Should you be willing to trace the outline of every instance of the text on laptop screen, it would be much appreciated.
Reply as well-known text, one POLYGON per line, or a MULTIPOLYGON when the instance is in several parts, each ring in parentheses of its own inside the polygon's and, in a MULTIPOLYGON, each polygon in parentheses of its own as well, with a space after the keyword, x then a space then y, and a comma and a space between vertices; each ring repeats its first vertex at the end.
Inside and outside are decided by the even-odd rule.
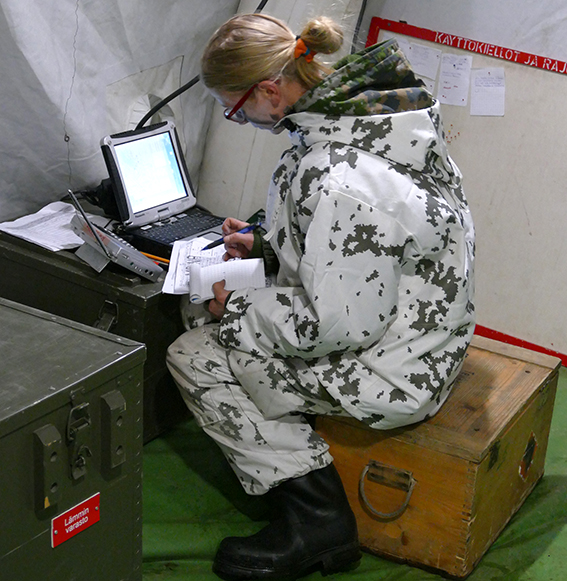
POLYGON ((188 193, 185 188, 169 132, 163 133, 116 145, 115 149, 119 164, 125 192, 131 206, 132 212, 136 213, 186 197, 188 193))

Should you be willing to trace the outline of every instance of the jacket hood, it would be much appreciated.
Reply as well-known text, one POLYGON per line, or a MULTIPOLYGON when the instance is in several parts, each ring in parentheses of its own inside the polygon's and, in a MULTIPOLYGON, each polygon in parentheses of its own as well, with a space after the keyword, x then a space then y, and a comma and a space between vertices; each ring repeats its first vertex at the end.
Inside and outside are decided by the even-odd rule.
POLYGON ((341 60, 335 66, 336 70, 298 100, 278 124, 290 130, 293 145, 308 147, 323 141, 333 141, 363 150, 415 171, 457 185, 460 181, 461 174, 449 158, 444 137, 439 105, 424 88, 421 80, 417 79, 395 40, 389 40, 341 60))

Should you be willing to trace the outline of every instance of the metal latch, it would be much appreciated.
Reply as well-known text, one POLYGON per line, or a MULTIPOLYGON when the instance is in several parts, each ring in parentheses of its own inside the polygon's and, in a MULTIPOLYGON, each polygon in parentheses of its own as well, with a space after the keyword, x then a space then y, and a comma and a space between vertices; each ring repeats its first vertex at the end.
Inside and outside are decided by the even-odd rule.
POLYGON ((102 305, 97 319, 93 326, 98 329, 105 331, 109 331, 118 321, 118 304, 107 299, 106 298, 103 305, 102 305))
POLYGON ((111 474, 117 475, 113 471, 126 461, 127 427, 127 409, 126 400, 119 390, 114 390, 101 397, 101 448, 102 466, 109 476, 111 474))
POLYGON ((88 445, 90 440, 90 431, 91 421, 88 403, 83 403, 73 407, 70 411, 67 424, 67 440, 69 447, 69 459, 72 479, 78 480, 86 474, 87 470, 87 457, 91 457, 92 453, 88 445))

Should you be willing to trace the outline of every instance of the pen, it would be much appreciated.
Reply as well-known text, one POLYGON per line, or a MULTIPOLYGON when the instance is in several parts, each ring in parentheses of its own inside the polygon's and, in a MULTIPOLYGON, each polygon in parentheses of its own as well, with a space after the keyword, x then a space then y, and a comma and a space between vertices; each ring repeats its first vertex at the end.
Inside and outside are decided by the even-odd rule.
POLYGON ((143 255, 151 259, 155 262, 160 262, 165 264, 169 264, 170 260, 153 255, 145 252, 141 252, 143 255))
MULTIPOLYGON (((247 233, 252 231, 262 226, 262 222, 251 224, 233 233, 247 233)), ((221 245, 224 243, 224 237, 212 242, 203 248, 202 251, 212 249, 221 245)))

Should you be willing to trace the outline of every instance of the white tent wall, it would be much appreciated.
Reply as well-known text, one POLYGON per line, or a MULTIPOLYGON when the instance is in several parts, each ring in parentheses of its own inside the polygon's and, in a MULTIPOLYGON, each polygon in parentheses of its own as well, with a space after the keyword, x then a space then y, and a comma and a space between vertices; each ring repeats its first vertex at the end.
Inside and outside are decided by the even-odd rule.
MULTIPOLYGON (((238 9, 238 0, 50 0, 0 0, 0 99, 3 105, 0 120, 0 222, 37 210, 46 204, 62 197, 68 188, 79 189, 96 187, 107 176, 99 146, 100 139, 106 134, 132 128, 157 100, 166 96, 197 75, 203 45, 214 30, 238 9)), ((188 151, 187 159, 192 178, 198 184, 198 170, 201 163, 203 140, 212 107, 212 100, 205 97, 205 89, 199 84, 172 102, 157 117, 173 116, 188 151)))
POLYGON ((460 2, 453 0, 368 0, 362 28, 368 31, 370 20, 374 16, 397 21, 404 21, 412 25, 459 36, 557 59, 567 61, 567 44, 565 37, 567 30, 567 4, 562 0, 494 0, 476 0, 472 2, 460 2))

